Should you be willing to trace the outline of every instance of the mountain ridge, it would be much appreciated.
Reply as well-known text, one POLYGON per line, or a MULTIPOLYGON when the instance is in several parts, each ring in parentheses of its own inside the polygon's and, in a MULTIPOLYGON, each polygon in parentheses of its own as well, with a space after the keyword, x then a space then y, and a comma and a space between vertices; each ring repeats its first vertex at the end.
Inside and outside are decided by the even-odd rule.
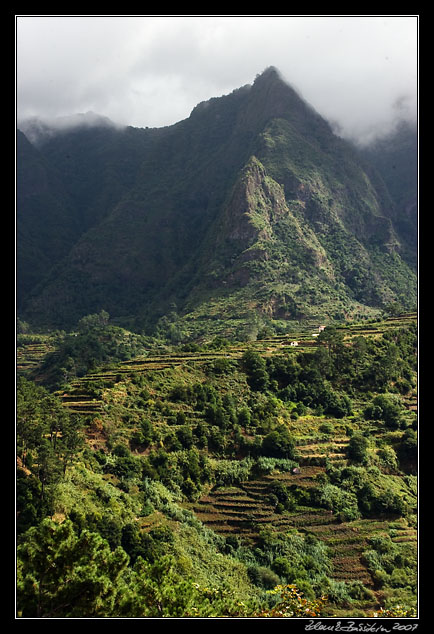
MULTIPOLYGON (((71 327, 82 316, 105 308, 117 321, 143 329, 153 324, 175 304, 180 315, 188 319, 208 322, 210 305, 218 303, 226 319, 246 319, 252 309, 261 318, 303 319, 312 316, 342 319, 358 310, 367 314, 393 301, 410 304, 415 301, 415 270, 403 257, 402 239, 394 224, 394 203, 380 174, 350 144, 336 136, 329 124, 271 67, 256 77, 253 84, 197 105, 187 119, 162 129, 110 129, 65 131, 33 149, 52 168, 68 191, 67 218, 79 210, 85 221, 80 235, 51 266, 47 276, 24 285, 23 316, 33 324, 71 327)), ((30 157, 21 155, 18 200, 32 200, 24 177, 30 157)), ((26 240, 18 244, 19 269, 24 279, 32 263, 29 257, 24 267, 26 240)), ((18 233, 24 236, 30 231, 21 203, 18 207, 18 233)))

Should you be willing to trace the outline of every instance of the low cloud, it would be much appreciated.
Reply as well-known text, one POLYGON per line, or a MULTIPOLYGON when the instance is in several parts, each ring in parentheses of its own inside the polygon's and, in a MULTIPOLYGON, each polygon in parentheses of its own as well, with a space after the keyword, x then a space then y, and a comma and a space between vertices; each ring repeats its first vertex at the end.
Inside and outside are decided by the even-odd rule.
POLYGON ((20 119, 32 116, 50 118, 91 111, 107 117, 120 124, 142 127, 159 127, 172 124, 187 117, 199 102, 228 93, 239 87, 254 81, 256 75, 269 66, 275 66, 315 109, 332 123, 343 136, 366 141, 394 126, 398 119, 415 119, 417 112, 417 18, 412 16, 161 16, 17 16, 17 112, 20 119))
POLYGON ((17 120, 18 127, 27 137, 31 142, 37 144, 46 140, 59 132, 66 132, 73 129, 82 128, 108 127, 115 128, 122 128, 122 125, 112 121, 108 118, 91 112, 77 114, 59 117, 32 117, 17 120))

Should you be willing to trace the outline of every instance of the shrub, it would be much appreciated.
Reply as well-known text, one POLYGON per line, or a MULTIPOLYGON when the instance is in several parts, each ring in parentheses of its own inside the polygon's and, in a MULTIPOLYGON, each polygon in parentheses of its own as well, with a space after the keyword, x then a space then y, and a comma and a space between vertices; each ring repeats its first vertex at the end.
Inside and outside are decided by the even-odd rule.
POLYGON ((405 501, 402 496, 395 492, 391 489, 386 489, 388 490, 383 491, 375 498, 374 503, 374 507, 377 512, 382 513, 388 513, 396 515, 405 515, 407 508, 405 501))
POLYGON ((334 428, 333 424, 329 422, 325 422, 320 425, 319 430, 321 433, 329 435, 333 434, 334 430, 334 428))
POLYGON ((254 475, 265 475, 270 473, 276 469, 279 471, 288 472, 295 467, 298 467, 298 463, 292 460, 284 458, 275 458, 264 456, 258 456, 255 460, 253 471, 254 475))
POLYGON ((278 502, 281 506, 281 511, 286 510, 294 510, 295 506, 295 501, 288 489, 283 483, 279 482, 274 482, 268 487, 268 491, 271 495, 275 496, 278 502))
POLYGON ((188 425, 184 425, 176 431, 176 435, 183 448, 191 448, 193 444, 193 434, 191 429, 188 425))
POLYGON ((243 355, 241 362, 244 370, 247 376, 248 382, 252 390, 258 391, 262 391, 266 390, 269 384, 269 378, 265 360, 255 351, 251 350, 247 350, 243 355))
POLYGON ((369 443, 366 437, 359 433, 355 433, 350 439, 348 445, 348 455, 349 459, 355 462, 360 463, 366 463, 368 455, 367 450, 369 443))
POLYGON ((364 411, 365 418, 373 420, 383 421, 386 426, 393 429, 397 429, 400 427, 402 414, 402 408, 400 399, 397 395, 391 394, 380 394, 374 398, 372 402, 364 411))
POLYGON ((295 452, 295 442, 289 433, 288 429, 283 425, 281 425, 275 430, 266 435, 262 441, 261 452, 264 455, 279 458, 294 458, 295 452))
POLYGON ((279 597, 275 605, 271 608, 263 610, 255 615, 261 617, 281 618, 302 617, 316 617, 320 616, 325 606, 326 597, 323 597, 312 600, 304 598, 303 595, 295 585, 289 585, 285 586, 277 586, 269 593, 279 597))
POLYGON ((251 581, 256 585, 265 589, 269 590, 273 588, 278 585, 280 581, 279 576, 268 567, 255 565, 248 568, 248 574, 251 581))
POLYGON ((379 459, 382 466, 388 469, 393 471, 398 468, 398 463, 397 456, 395 451, 392 447, 388 446, 384 446, 378 451, 377 455, 379 459))
POLYGON ((402 460, 416 460, 418 455, 418 447, 417 436, 416 432, 412 429, 407 429, 404 433, 400 444, 398 450, 399 458, 402 460))
POLYGON ((404 544, 394 543, 390 537, 382 537, 380 536, 369 539, 370 549, 363 553, 363 560, 371 573, 377 586, 382 586, 387 585, 396 588, 407 588, 416 587, 416 574, 414 568, 410 566, 412 557, 404 544))
MULTIPOLYGON (((299 575, 299 571, 294 568, 291 563, 287 558, 282 556, 277 556, 274 560, 272 564, 272 568, 280 577, 285 578, 288 582, 292 582, 296 580, 299 575)), ((301 576, 306 576, 306 573, 303 569, 301 576)))
POLYGON ((359 580, 347 582, 348 593, 351 599, 355 600, 360 601, 364 600, 375 601, 375 594, 360 581, 359 580))
POLYGON ((238 413, 238 424, 242 427, 247 427, 250 425, 251 421, 251 415, 250 410, 246 407, 242 407, 238 413))
POLYGON ((358 518, 360 515, 358 508, 358 503, 356 495, 347 491, 345 491, 332 484, 326 484, 314 492, 313 495, 317 503, 323 507, 329 509, 338 514, 339 519, 346 521, 350 521, 358 518))
POLYGON ((173 387, 169 395, 169 399, 174 402, 189 402, 191 398, 191 393, 188 387, 180 384, 173 387))
POLYGON ((225 358, 218 358, 213 361, 208 367, 208 371, 216 375, 224 375, 232 373, 235 369, 235 364, 232 360, 225 358))
POLYGON ((251 458, 246 458, 240 461, 230 460, 220 460, 210 464, 213 466, 213 477, 215 480, 216 484, 221 486, 238 483, 248 479, 255 461, 251 458))
POLYGON ((382 608, 377 612, 372 614, 374 618, 380 617, 381 618, 416 618, 417 614, 416 608, 408 608, 405 606, 398 605, 391 608, 382 608))
POLYGON ((326 398, 326 402, 324 406, 324 412, 329 415, 338 418, 342 418, 347 415, 350 415, 352 407, 350 399, 346 396, 339 398, 339 396, 333 392, 328 393, 326 398))

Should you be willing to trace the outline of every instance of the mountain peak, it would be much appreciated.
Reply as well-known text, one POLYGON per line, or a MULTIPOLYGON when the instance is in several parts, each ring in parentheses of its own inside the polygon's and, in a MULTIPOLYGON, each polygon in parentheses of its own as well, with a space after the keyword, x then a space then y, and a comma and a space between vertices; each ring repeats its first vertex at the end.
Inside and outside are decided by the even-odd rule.
POLYGON ((268 66, 261 74, 257 75, 251 89, 249 108, 249 117, 259 119, 262 124, 276 118, 285 119, 296 126, 301 131, 309 136, 318 126, 331 134, 331 129, 327 121, 321 117, 318 113, 289 82, 285 80, 279 70, 273 66, 268 66))
POLYGON ((282 80, 282 78, 281 74, 275 66, 269 66, 261 73, 257 75, 254 83, 268 81, 272 81, 277 79, 282 80))

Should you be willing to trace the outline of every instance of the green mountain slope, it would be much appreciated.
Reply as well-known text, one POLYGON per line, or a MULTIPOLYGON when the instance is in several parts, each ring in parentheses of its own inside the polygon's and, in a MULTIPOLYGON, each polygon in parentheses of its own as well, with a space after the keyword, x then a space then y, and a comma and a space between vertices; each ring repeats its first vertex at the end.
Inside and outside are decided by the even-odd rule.
POLYGON ((17 205, 18 209, 17 222, 17 245, 18 251, 17 272, 18 306, 21 307, 22 301, 26 298, 33 287, 43 279, 46 273, 76 242, 80 234, 80 227, 74 215, 72 203, 61 179, 46 159, 27 139, 24 134, 18 131, 17 142, 17 205))
POLYGON ((386 184, 394 204, 394 224, 404 248, 402 256, 414 264, 416 254, 418 218, 418 141, 416 125, 402 121, 393 132, 363 150, 363 154, 378 171, 386 184))
POLYGON ((198 105, 188 119, 161 130, 118 129, 83 130, 55 136, 38 148, 44 159, 55 169, 68 195, 70 214, 81 221, 79 237, 64 244, 63 258, 57 257, 46 278, 25 297, 23 316, 33 324, 69 327, 85 314, 107 310, 118 323, 143 328, 153 324, 175 306, 184 323, 207 326, 209 319, 240 320, 271 318, 299 320, 305 318, 334 319, 378 309, 395 300, 410 309, 416 301, 416 275, 402 254, 402 241, 393 223, 396 208, 383 180, 349 144, 335 136, 328 124, 270 67, 252 85, 198 105))

